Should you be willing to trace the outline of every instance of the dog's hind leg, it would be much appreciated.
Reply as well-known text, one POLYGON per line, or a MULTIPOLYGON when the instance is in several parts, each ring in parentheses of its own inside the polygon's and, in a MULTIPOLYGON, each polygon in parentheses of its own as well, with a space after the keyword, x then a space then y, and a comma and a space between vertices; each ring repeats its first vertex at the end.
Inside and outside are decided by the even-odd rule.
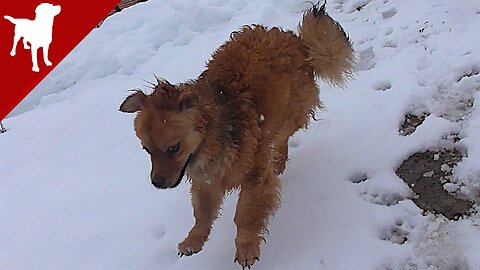
POLYGON ((288 141, 290 137, 295 131, 297 129, 292 116, 286 121, 278 134, 275 139, 274 146, 274 167, 276 175, 280 175, 284 172, 288 158, 288 141))
POLYGON ((199 252, 203 249, 203 245, 207 240, 210 233, 213 222, 217 218, 220 205, 222 201, 224 190, 212 184, 204 183, 197 183, 196 181, 192 181, 192 186, 191 190, 192 198, 192 203, 194 210, 195 224, 188 234, 187 238, 178 245, 179 255, 182 256, 184 255, 189 256, 199 252))
POLYGON ((236 246, 236 250, 235 261, 239 263, 242 267, 250 267, 254 264, 255 260, 259 260, 260 254, 260 242, 267 231, 266 227, 269 219, 274 213, 280 205, 280 183, 278 177, 273 173, 273 169, 267 173, 261 172, 266 170, 261 165, 246 177, 257 177, 254 181, 250 181, 246 178, 246 182, 242 184, 234 220, 237 227, 237 235, 235 240, 236 246))
POLYGON ((16 54, 16 49, 18 42, 21 37, 20 35, 16 34, 15 33, 14 38, 13 46, 10 53, 11 56, 15 56, 16 54))
POLYGON ((31 48, 32 67, 32 70, 35 72, 39 72, 39 69, 37 61, 37 55, 38 47, 36 47, 32 45, 31 48))
POLYGON ((275 143, 274 156, 274 166, 276 175, 279 175, 283 173, 285 169, 287 160, 288 160, 288 138, 285 140, 281 140, 275 143))
POLYGON ((52 66, 52 63, 49 61, 48 56, 49 48, 49 44, 48 44, 44 46, 43 47, 43 53, 44 61, 47 66, 52 66))

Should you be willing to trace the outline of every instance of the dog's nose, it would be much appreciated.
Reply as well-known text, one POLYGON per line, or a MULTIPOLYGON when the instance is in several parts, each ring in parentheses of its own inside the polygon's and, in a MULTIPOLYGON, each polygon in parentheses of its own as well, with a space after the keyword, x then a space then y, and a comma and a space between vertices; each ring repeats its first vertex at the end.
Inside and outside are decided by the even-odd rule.
POLYGON ((165 189, 166 187, 166 179, 163 177, 159 176, 156 176, 152 177, 152 185, 157 188, 160 189, 165 189))

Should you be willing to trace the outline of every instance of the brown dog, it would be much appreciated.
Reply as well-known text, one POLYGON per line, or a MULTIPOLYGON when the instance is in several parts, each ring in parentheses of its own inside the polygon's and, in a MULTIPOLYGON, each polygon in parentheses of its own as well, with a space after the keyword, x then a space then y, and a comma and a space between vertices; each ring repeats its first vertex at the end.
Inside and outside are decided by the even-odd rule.
POLYGON ((241 189, 234 221, 237 227, 235 260, 243 267, 250 267, 260 256, 259 244, 263 238, 269 218, 280 205, 280 186, 278 175, 283 173, 288 154, 288 139, 296 131, 307 126, 316 109, 321 107, 315 75, 334 84, 341 85, 351 74, 354 58, 350 41, 339 24, 326 14, 325 7, 317 4, 304 13, 303 20, 299 26, 299 37, 290 31, 286 32, 278 28, 267 29, 261 26, 245 26, 239 31, 231 34, 231 38, 216 51, 204 72, 195 80, 174 86, 165 80, 159 80, 154 92, 148 96, 139 90, 125 99, 120 108, 121 112, 138 112, 134 125, 136 133, 146 151, 150 154, 152 165, 151 176, 152 184, 158 188, 172 188, 178 185, 186 172, 192 184, 191 189, 195 220, 195 224, 185 240, 178 245, 179 254, 188 256, 201 251, 209 235, 213 222, 217 217, 223 196, 235 187, 241 189))

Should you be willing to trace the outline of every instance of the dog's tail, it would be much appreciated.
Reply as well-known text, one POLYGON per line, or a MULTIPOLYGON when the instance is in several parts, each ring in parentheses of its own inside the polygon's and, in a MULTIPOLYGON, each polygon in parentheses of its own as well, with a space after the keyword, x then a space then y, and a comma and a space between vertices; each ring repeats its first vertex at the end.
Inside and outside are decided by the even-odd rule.
POLYGON ((14 24, 16 24, 16 19, 15 19, 10 16, 6 16, 8 15, 4 16, 4 18, 8 20, 14 24))
POLYGON ((302 20, 298 27, 298 32, 303 44, 308 50, 308 55, 307 62, 313 67, 316 76, 334 85, 342 86, 352 75, 355 60, 351 42, 342 27, 327 14, 325 10, 325 3, 320 7, 318 2, 310 9, 305 12, 302 20))

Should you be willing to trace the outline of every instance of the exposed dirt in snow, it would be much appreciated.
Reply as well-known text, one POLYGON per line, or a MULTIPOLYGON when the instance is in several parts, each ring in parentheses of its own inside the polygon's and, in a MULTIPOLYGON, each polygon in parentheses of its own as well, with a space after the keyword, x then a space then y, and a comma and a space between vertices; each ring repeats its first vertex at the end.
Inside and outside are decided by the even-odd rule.
POLYGON ((416 153, 408 158, 396 171, 397 175, 404 180, 417 195, 413 201, 421 208, 427 211, 443 215, 449 219, 456 219, 462 216, 470 215, 473 203, 465 199, 459 198, 448 192, 444 189, 443 185, 450 182, 452 175, 452 170, 455 165, 460 162, 463 156, 458 150, 445 150, 438 152, 428 151, 420 153, 416 153))
POLYGON ((408 114, 405 116, 405 120, 400 129, 400 134, 404 136, 406 136, 410 135, 414 133, 417 127, 421 125, 429 114, 427 113, 423 113, 419 115, 412 114, 408 114))
POLYGON ((116 5, 114 9, 108 13, 106 17, 97 25, 97 28, 101 26, 105 20, 105 19, 114 14, 120 12, 124 9, 135 5, 140 3, 148 1, 149 0, 121 0, 118 5, 116 5))

